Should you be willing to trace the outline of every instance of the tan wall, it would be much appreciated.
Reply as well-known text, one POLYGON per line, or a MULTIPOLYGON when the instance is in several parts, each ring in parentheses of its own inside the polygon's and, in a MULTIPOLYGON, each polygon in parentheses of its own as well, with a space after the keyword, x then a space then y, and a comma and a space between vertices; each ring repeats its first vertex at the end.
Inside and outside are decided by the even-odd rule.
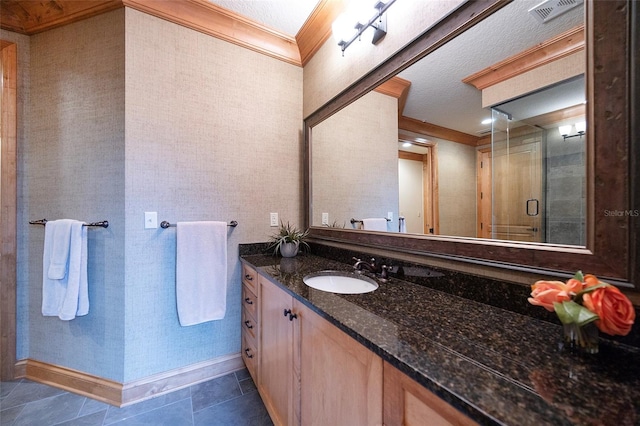
POLYGON ((240 267, 237 244, 264 241, 275 231, 269 225, 269 212, 277 212, 282 220, 298 225, 302 223, 301 195, 302 191, 302 69, 275 59, 131 9, 126 9, 126 247, 128 300, 126 314, 127 337, 125 380, 129 380, 240 351, 240 267), (203 220, 238 221, 239 225, 228 233, 227 313, 224 319, 189 327, 179 327, 175 308, 175 229, 143 230, 144 211, 157 211, 158 219, 172 222, 203 220))
POLYGON ((339 226, 346 225, 347 229, 351 228, 350 218, 359 219, 377 217, 386 217, 389 211, 393 212, 394 218, 393 222, 388 224, 388 230, 397 231, 398 201, 397 129, 397 99, 375 92, 371 92, 328 119, 313 130, 312 153, 312 201, 313 225, 320 226, 323 212, 329 213, 329 225, 336 221, 339 226))
POLYGON ((474 147, 448 141, 440 140, 437 145, 438 165, 440 235, 468 237, 476 237, 476 151, 474 147))

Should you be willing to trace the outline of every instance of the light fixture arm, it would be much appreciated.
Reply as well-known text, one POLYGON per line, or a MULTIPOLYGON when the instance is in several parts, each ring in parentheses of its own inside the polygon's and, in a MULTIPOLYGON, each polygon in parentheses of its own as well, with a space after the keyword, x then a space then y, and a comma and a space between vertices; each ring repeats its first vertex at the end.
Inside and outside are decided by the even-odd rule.
POLYGON ((342 40, 339 44, 344 57, 344 52, 356 39, 360 39, 361 35, 368 27, 372 27, 375 30, 372 43, 376 44, 382 40, 386 34, 386 17, 384 14, 389 7, 396 1, 394 0, 390 0, 385 3, 380 1, 375 5, 375 9, 377 9, 377 13, 365 24, 357 24, 355 27, 357 31, 348 41, 342 40))

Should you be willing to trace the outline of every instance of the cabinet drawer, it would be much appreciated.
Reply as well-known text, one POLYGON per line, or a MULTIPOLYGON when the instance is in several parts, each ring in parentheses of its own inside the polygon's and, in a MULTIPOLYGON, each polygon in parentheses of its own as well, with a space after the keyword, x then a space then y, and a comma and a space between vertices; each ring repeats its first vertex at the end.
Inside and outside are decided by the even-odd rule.
POLYGON ((258 335, 258 324, 253 315, 244 307, 242 310, 242 332, 245 334, 249 334, 254 341, 258 335))
POLYGON ((255 383, 257 384, 258 377, 256 371, 258 364, 258 352, 255 344, 255 340, 250 338, 247 334, 243 334, 242 341, 242 357, 245 364, 255 383))
POLYGON ((258 301, 256 295, 248 289, 246 285, 243 285, 242 292, 242 303, 243 309, 245 309, 255 318, 257 318, 258 301))
POLYGON ((242 265, 242 280, 244 284, 248 287, 257 295, 257 283, 258 279, 256 270, 246 265, 242 265))

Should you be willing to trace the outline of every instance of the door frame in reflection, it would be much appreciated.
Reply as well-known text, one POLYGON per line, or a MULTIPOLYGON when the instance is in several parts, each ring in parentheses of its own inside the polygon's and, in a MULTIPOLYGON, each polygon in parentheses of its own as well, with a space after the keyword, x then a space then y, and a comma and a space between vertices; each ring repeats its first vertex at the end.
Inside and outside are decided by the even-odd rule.
MULTIPOLYGON (((422 207, 420 210, 420 231, 416 232, 418 226, 410 226, 411 217, 407 222, 408 215, 406 211, 403 211, 402 195, 399 201, 399 215, 405 217, 408 233, 418 233, 439 235, 438 172, 437 149, 437 143, 429 141, 425 142, 418 141, 414 138, 402 134, 399 139, 399 143, 408 142, 421 148, 424 148, 424 152, 420 153, 407 152, 402 150, 398 150, 398 161, 402 160, 415 161, 422 163, 421 194, 422 207)), ((398 194, 402 193, 401 187, 398 194)))

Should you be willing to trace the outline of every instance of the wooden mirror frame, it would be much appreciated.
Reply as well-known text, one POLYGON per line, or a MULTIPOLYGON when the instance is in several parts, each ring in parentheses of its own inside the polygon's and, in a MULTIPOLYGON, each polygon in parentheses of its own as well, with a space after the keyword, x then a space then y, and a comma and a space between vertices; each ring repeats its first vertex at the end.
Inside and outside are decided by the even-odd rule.
POLYGON ((311 226, 312 198, 311 156, 312 128, 469 28, 512 1, 500 0, 467 2, 320 108, 305 120, 305 219, 311 237, 319 241, 332 241, 388 250, 482 264, 515 270, 548 273, 572 274, 577 270, 593 273, 620 286, 638 289, 634 282, 640 277, 639 244, 640 181, 638 169, 638 122, 637 115, 640 91, 637 86, 640 65, 637 26, 640 8, 632 0, 598 1, 586 0, 585 36, 587 43, 587 124, 587 247, 427 235, 382 233, 311 226))

